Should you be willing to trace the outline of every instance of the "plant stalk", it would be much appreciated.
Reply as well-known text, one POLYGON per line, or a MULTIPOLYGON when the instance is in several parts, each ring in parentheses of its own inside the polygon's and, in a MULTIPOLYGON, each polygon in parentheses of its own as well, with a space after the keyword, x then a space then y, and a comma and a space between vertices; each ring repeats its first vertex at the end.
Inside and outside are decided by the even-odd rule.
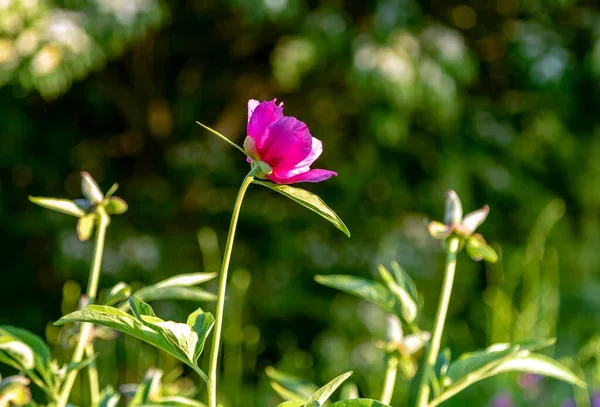
POLYGON ((421 377, 416 407, 427 407, 431 389, 429 379, 437 360, 440 349, 441 340, 449 305, 454 279, 456 267, 456 262, 460 238, 456 237, 452 237, 448 242, 447 249, 447 256, 445 268, 445 272, 440 299, 435 320, 433 333, 430 344, 428 348, 426 360, 421 377))
POLYGON ((389 356, 387 362, 387 369, 383 388, 382 393, 380 400, 383 404, 389 405, 391 402, 395 386, 398 368, 399 361, 397 357, 389 356))
MULTIPOLYGON (((90 401, 92 406, 95 406, 98 402, 100 397, 100 393, 99 380, 98 372, 95 360, 92 360, 87 367, 88 373, 90 392, 90 401)), ((87 343, 85 350, 86 357, 91 359, 94 358, 94 347, 92 343, 87 343)))
POLYGON ((208 397, 209 407, 217 407, 217 381, 218 359, 221 337, 226 290, 228 271, 238 219, 243 199, 247 189, 254 178, 252 170, 244 179, 237 196, 234 206, 221 269, 218 295, 215 319, 214 334, 210 358, 210 363, 208 377, 208 397))
MULTIPOLYGON (((92 265, 90 271, 90 275, 88 280, 87 295, 88 303, 93 304, 96 298, 104 248, 106 233, 110 220, 109 216, 102 206, 98 206, 98 218, 96 226, 96 234, 92 265)), ((71 360, 72 363, 79 363, 83 358, 93 326, 91 323, 82 323, 78 341, 71 360)), ((56 405, 58 407, 66 407, 71 391, 78 373, 76 369, 68 374, 56 405)), ((91 349, 93 355, 93 344, 91 349)))

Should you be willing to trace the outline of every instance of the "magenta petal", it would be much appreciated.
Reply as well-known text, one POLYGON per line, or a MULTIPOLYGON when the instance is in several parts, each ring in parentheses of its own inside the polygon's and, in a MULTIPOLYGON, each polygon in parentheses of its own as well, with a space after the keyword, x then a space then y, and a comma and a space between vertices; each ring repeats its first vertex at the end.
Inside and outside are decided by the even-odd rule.
POLYGON ((250 121, 250 117, 251 119, 253 113, 256 108, 256 107, 261 103, 257 100, 252 99, 248 101, 248 122, 250 121))
POLYGON ((253 101, 249 102, 248 106, 249 114, 251 109, 252 109, 252 112, 247 125, 247 135, 251 137, 255 140, 257 148, 260 153, 260 150, 265 138, 267 128, 272 124, 283 117, 283 108, 277 105, 275 100, 260 103, 252 108, 254 105, 253 101))
POLYGON ((302 182, 309 182, 314 183, 323 181, 338 175, 336 172, 327 170, 319 169, 315 169, 287 178, 283 178, 275 173, 268 176, 269 179, 274 182, 280 184, 290 184, 302 182))
POLYGON ((292 169, 288 172, 287 176, 290 177, 309 171, 310 167, 318 157, 322 154, 323 150, 322 142, 314 137, 312 139, 311 150, 309 154, 303 161, 299 163, 292 169))
POLYGON ((283 171, 293 169, 310 155, 312 144, 312 138, 306 125, 302 122, 292 117, 284 117, 274 123, 268 128, 259 153, 263 161, 267 163, 272 167, 274 171, 283 171))

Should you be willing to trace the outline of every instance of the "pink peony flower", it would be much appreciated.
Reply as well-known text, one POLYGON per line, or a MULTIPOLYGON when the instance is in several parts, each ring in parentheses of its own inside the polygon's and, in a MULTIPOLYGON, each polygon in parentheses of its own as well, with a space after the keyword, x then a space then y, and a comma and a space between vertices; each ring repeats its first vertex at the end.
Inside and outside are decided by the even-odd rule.
POLYGON ((274 183, 283 184, 289 184, 301 182, 321 182, 338 173, 332 171, 320 169, 310 169, 311 164, 321 155, 323 149, 321 141, 311 136, 306 124, 293 117, 283 116, 283 103, 277 105, 275 100, 261 102, 254 100, 248 101, 248 112, 247 137, 244 143, 244 149, 249 156, 247 161, 256 166, 253 160, 257 161, 262 173, 258 177, 271 179, 274 183))

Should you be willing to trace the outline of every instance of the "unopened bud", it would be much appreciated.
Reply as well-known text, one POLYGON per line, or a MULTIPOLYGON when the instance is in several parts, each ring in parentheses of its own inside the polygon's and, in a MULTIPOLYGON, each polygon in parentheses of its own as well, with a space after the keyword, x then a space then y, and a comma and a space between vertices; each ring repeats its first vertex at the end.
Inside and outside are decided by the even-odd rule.
POLYGON ((451 226, 460 224, 462 221, 463 212, 461 200, 454 190, 448 190, 446 197, 446 208, 444 220, 444 224, 451 226))
POLYGON ((84 196, 88 201, 94 205, 100 204, 104 200, 104 196, 95 180, 86 172, 81 172, 82 179, 81 186, 82 192, 84 196))

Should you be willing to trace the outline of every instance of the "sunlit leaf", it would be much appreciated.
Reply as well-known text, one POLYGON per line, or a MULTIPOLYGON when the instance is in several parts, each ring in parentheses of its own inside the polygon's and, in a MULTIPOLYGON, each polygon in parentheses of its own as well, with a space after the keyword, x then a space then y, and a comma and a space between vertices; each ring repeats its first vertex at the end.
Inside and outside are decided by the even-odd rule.
MULTIPOLYGON (((68 322, 88 322, 109 327, 142 340, 170 354, 194 369, 205 381, 207 375, 196 365, 198 351, 203 345, 208 333, 204 328, 206 324, 202 324, 203 330, 199 331, 201 336, 188 325, 171 321, 165 321, 155 316, 150 306, 132 296, 128 301, 134 315, 130 315, 116 308, 100 305, 90 305, 84 309, 76 311, 60 319, 54 324, 61 325, 68 322)), ((211 322, 211 317, 206 316, 207 321, 211 322)))
POLYGON ((408 291, 407 291, 397 283, 393 276, 381 264, 378 269, 381 276, 384 282, 387 286, 390 292, 395 296, 400 309, 401 315, 409 325, 410 324, 415 321, 417 314, 417 304, 408 291))
POLYGON ((340 290, 378 305, 388 312, 395 312, 396 300, 393 294, 382 284, 372 280, 350 275, 316 275, 315 280, 319 283, 340 290))
POLYGON ((276 406, 278 407, 303 407, 305 403, 303 402, 305 401, 290 400, 292 401, 286 401, 276 406))
POLYGON ((280 372, 271 367, 267 367, 265 371, 268 377, 274 382, 278 384, 282 387, 293 393, 298 400, 307 400, 318 388, 315 384, 288 374, 280 372))
POLYGON ((30 196, 29 199, 32 202, 40 206, 65 214, 77 217, 82 217, 87 213, 74 202, 70 200, 62 199, 49 198, 39 197, 34 197, 30 196))
POLYGON ((130 296, 132 291, 131 287, 127 284, 123 282, 119 282, 114 286, 107 290, 105 295, 104 300, 105 305, 113 305, 120 302, 127 300, 130 296))
POLYGON ((286 185, 275 184, 267 181, 254 180, 253 182, 273 190, 289 198, 303 206, 318 214, 330 222, 349 237, 350 237, 350 233, 347 227, 334 211, 330 208, 316 195, 302 189, 293 187, 286 185))
POLYGON ((144 301, 169 300, 204 301, 216 301, 217 298, 215 294, 200 288, 180 287, 147 287, 135 293, 135 296, 144 301))
POLYGON ((340 375, 318 390, 313 394, 309 398, 306 402, 307 406, 314 402, 319 403, 316 405, 321 405, 326 402, 333 393, 340 385, 352 375, 351 371, 340 375))
POLYGON ((387 405, 375 400, 369 399, 353 399, 349 400, 344 400, 333 403, 328 407, 391 407, 387 405))

